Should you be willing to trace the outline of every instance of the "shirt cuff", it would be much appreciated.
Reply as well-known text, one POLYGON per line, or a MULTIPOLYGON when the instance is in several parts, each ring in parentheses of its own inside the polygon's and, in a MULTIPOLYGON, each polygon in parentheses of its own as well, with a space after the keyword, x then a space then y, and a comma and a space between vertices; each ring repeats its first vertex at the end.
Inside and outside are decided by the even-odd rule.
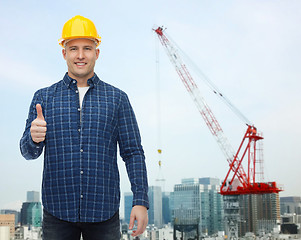
POLYGON ((36 143, 32 140, 31 134, 29 132, 29 138, 28 143, 31 150, 32 148, 32 152, 36 155, 39 153, 41 148, 43 148, 44 144, 44 142, 36 143))
POLYGON ((133 206, 137 205, 141 205, 147 207, 145 208, 149 209, 149 203, 147 193, 145 197, 145 194, 143 194, 144 196, 143 198, 142 194, 137 194, 141 196, 135 197, 134 196, 133 202, 133 206))

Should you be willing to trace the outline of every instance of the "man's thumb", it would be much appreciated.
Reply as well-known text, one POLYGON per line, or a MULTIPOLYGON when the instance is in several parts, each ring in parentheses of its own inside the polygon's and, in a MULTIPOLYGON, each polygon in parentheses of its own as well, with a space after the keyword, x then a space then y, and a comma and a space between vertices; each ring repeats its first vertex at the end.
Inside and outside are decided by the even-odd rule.
POLYGON ((40 104, 36 104, 37 116, 38 119, 44 120, 44 117, 42 112, 42 108, 40 104))

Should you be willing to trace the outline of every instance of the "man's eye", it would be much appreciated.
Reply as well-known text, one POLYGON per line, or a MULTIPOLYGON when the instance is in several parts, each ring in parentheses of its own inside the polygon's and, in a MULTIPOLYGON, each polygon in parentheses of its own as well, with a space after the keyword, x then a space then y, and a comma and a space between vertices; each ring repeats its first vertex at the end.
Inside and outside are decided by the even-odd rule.
POLYGON ((91 48, 90 47, 86 47, 85 50, 91 50, 91 48))
POLYGON ((75 48, 70 48, 70 51, 75 51, 77 49, 75 48))

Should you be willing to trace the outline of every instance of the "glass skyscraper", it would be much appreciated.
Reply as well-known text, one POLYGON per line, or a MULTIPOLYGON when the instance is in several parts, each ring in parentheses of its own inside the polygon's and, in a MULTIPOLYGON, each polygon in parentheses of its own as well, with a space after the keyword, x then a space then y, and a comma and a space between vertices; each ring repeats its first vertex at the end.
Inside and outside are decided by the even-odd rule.
POLYGON ((170 197, 170 193, 168 192, 162 192, 162 210, 163 224, 167 224, 171 222, 171 218, 170 197))
POLYGON ((22 204, 21 215, 21 225, 30 225, 34 227, 41 227, 42 219, 42 210, 41 203, 39 202, 25 202, 22 204))
POLYGON ((220 187, 220 183, 219 179, 213 178, 191 178, 187 179, 182 179, 182 183, 174 186, 174 191, 172 195, 172 219, 174 224, 181 225, 190 225, 198 224, 199 228, 199 232, 205 235, 211 235, 219 231, 223 231, 224 228, 223 223, 224 214, 223 213, 223 200, 222 196, 218 192, 220 187))
POLYGON ((280 197, 280 205, 281 215, 284 215, 285 213, 292 214, 296 214, 301 215, 301 197, 295 196, 291 196, 289 197, 280 197))
POLYGON ((130 216, 132 208, 133 200, 133 196, 132 192, 127 192, 125 193, 124 194, 124 220, 128 225, 130 221, 130 216))
POLYGON ((149 211, 148 209, 149 224, 155 224, 153 225, 159 228, 162 227, 163 220, 162 213, 162 194, 161 187, 157 186, 150 186, 149 189, 148 193, 149 201, 149 211))
POLYGON ((40 196, 39 192, 35 191, 27 191, 27 202, 40 202, 40 196))
POLYGON ((41 227, 42 223, 42 208, 39 195, 39 192, 33 191, 28 191, 27 194, 27 202, 22 203, 21 214, 21 225, 29 225, 35 227, 41 227))

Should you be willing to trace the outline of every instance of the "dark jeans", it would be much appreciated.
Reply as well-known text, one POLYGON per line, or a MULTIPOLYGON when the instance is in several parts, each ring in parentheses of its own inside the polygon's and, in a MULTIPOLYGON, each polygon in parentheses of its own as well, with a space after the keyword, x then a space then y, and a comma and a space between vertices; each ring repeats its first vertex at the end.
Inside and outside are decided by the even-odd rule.
POLYGON ((108 220, 103 222, 91 223, 74 223, 61 220, 53 216, 44 210, 43 213, 43 240, 80 240, 82 234, 84 240, 120 240, 120 230, 119 211, 116 212, 112 218, 108 220))

